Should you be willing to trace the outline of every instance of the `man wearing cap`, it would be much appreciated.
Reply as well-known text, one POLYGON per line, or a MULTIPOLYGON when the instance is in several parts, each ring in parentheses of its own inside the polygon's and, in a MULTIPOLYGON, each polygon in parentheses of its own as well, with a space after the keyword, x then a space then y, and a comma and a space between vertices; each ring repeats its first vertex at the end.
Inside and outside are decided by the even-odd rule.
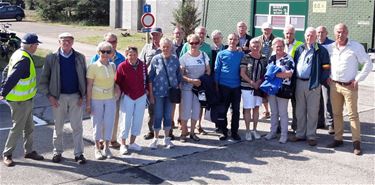
POLYGON ((12 154, 17 144, 19 137, 23 134, 25 158, 28 158, 36 160, 42 160, 45 158, 32 149, 33 141, 33 132, 34 126, 32 113, 33 107, 33 98, 36 94, 37 89, 36 86, 36 73, 34 63, 32 56, 36 51, 40 42, 37 35, 33 33, 27 33, 21 41, 21 48, 14 52, 9 61, 9 63, 3 72, 2 78, 3 80, 0 90, 0 100, 6 99, 9 104, 11 109, 11 114, 13 126, 9 133, 3 152, 3 162, 8 167, 16 165, 12 159, 12 154))
MULTIPOLYGON (((145 62, 148 68, 149 71, 150 69, 150 65, 152 58, 156 55, 161 53, 162 52, 160 46, 160 40, 163 36, 162 29, 158 27, 154 27, 150 30, 151 34, 152 43, 146 43, 144 47, 143 47, 140 56, 139 54, 139 59, 145 62)), ((144 137, 146 140, 154 138, 154 134, 153 125, 154 116, 153 105, 148 101, 149 104, 148 107, 149 120, 148 123, 149 131, 144 137)))
MULTIPOLYGON (((273 34, 272 35, 273 28, 271 24, 267 22, 264 22, 261 27, 262 33, 263 34, 257 37, 258 39, 261 43, 262 48, 261 50, 261 54, 267 58, 268 59, 269 59, 272 53, 272 42, 274 38, 275 38, 273 34)), ((268 100, 265 98, 263 98, 263 105, 265 109, 265 112, 263 112, 263 116, 262 119, 266 119, 270 118, 270 114, 268 106, 268 100)))
POLYGON ((65 118, 69 118, 73 134, 74 149, 75 161, 83 165, 86 161, 83 155, 84 145, 83 146, 82 111, 82 100, 86 93, 86 67, 85 56, 73 49, 74 38, 72 34, 68 33, 63 33, 59 35, 59 49, 53 53, 48 55, 47 54, 40 81, 40 91, 46 95, 52 107, 55 121, 55 127, 53 137, 54 154, 52 160, 53 162, 57 163, 62 160, 63 146, 63 129, 65 118))
MULTIPOLYGON (((111 44, 114 50, 113 54, 114 54, 111 60, 116 66, 116 69, 124 60, 125 62, 125 57, 119 52, 116 50, 118 41, 117 36, 113 33, 109 32, 104 35, 104 41, 105 41, 111 44)), ((118 143, 117 138, 118 125, 119 115, 120 102, 118 99, 116 102, 116 111, 114 124, 113 128, 111 141, 110 143, 112 148, 120 148, 120 143, 118 143)), ((96 62, 99 58, 99 54, 95 54, 91 59, 91 63, 92 63, 96 62)), ((101 148, 103 147, 104 149, 103 141, 101 141, 100 144, 101 144, 101 148)))

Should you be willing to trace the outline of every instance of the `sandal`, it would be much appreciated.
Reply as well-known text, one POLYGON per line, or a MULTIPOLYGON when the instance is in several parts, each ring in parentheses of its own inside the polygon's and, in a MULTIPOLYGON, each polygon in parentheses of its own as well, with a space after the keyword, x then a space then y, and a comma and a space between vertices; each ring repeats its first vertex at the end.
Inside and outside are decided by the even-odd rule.
POLYGON ((201 135, 207 135, 208 133, 204 130, 202 128, 198 128, 198 133, 201 135))

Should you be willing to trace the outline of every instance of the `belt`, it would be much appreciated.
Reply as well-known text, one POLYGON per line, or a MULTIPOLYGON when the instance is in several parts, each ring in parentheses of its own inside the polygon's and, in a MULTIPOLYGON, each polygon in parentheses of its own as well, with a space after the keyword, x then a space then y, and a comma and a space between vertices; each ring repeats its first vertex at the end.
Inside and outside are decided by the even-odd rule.
POLYGON ((308 78, 306 79, 302 78, 298 78, 300 77, 296 78, 303 81, 308 81, 310 79, 308 78))
POLYGON ((347 86, 351 85, 351 82, 341 82, 333 80, 332 79, 333 82, 338 84, 342 86, 347 86))
POLYGON ((100 88, 96 86, 93 86, 93 89, 99 92, 106 94, 112 92, 113 88, 113 87, 106 89, 100 88))

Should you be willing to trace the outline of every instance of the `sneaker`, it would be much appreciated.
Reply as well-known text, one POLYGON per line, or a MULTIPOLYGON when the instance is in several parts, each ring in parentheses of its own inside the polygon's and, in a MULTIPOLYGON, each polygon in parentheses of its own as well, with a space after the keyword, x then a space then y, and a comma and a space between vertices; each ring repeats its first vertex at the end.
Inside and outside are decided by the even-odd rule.
POLYGON ((250 131, 248 131, 247 133, 246 131, 245 139, 248 141, 252 141, 252 135, 250 131))
POLYGON ((173 146, 175 145, 171 142, 171 138, 169 137, 165 137, 164 140, 164 146, 168 149, 175 147, 173 146))
POLYGON ((237 134, 239 133, 232 133, 231 136, 233 139, 233 140, 240 141, 241 139, 241 137, 237 134))
POLYGON ((109 159, 113 157, 113 155, 109 148, 106 148, 104 151, 104 156, 109 159))
POLYGON ((193 141, 198 141, 201 139, 197 136, 195 135, 197 134, 193 133, 191 134, 190 135, 190 139, 195 140, 193 141))
POLYGON ((264 137, 266 140, 270 140, 276 138, 276 134, 275 134, 271 132, 270 132, 264 137))
POLYGON ((95 159, 100 160, 104 160, 105 158, 102 153, 100 149, 95 148, 94 151, 94 153, 95 159))
POLYGON ((152 142, 149 146, 151 149, 157 149, 158 139, 156 138, 154 138, 152 142))
POLYGON ((15 162, 12 160, 12 156, 10 155, 8 156, 4 156, 3 159, 3 163, 6 165, 4 166, 10 167, 15 166, 15 162))
POLYGON ((60 163, 62 159, 62 155, 60 154, 54 154, 52 160, 52 162, 56 163, 60 163))
POLYGON ((137 151, 141 151, 142 149, 142 147, 135 143, 133 143, 129 145, 129 149, 132 150, 137 151))
POLYGON ((27 154, 25 154, 24 158, 27 158, 35 160, 44 160, 44 157, 40 155, 35 151, 33 151, 27 154))
POLYGON ((123 155, 124 155, 128 154, 128 150, 126 146, 127 145, 121 145, 120 148, 120 154, 123 155))
POLYGON ((254 137, 255 139, 259 139, 262 137, 257 133, 258 132, 254 130, 252 131, 251 132, 251 133, 254 137))
POLYGON ((85 164, 86 162, 86 160, 84 156, 82 155, 84 154, 79 155, 81 156, 75 157, 75 161, 79 164, 85 164))
POLYGON ((288 137, 286 136, 281 136, 279 140, 279 143, 284 144, 286 144, 288 139, 288 137))
POLYGON ((152 132, 147 133, 145 136, 144 134, 144 139, 147 140, 154 138, 154 133, 152 132))

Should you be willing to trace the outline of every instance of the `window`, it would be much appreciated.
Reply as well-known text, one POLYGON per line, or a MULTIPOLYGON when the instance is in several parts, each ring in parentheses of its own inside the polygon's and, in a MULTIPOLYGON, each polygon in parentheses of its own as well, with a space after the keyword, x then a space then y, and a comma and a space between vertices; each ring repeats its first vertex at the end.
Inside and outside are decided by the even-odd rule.
POLYGON ((335 7, 347 7, 348 5, 348 0, 332 0, 332 6, 335 7))

